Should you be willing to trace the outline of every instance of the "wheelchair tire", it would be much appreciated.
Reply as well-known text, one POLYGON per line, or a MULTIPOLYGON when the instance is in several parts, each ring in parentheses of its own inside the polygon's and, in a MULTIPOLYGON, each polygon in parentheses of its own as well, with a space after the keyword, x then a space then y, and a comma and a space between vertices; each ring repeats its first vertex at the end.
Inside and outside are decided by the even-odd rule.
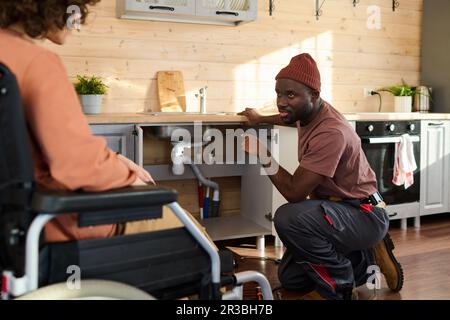
POLYGON ((156 300, 153 296, 137 288, 119 282, 100 280, 84 280, 80 282, 80 289, 69 289, 66 283, 59 283, 40 288, 37 290, 19 297, 18 300, 156 300))

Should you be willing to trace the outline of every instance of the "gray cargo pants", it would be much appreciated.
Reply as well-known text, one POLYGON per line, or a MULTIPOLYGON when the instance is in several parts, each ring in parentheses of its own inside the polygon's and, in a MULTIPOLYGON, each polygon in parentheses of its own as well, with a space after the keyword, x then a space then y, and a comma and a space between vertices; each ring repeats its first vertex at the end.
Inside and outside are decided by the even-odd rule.
POLYGON ((365 212, 360 209, 358 200, 339 202, 334 202, 326 200, 307 200, 297 203, 289 203, 282 206, 277 210, 274 220, 276 230, 281 240, 287 249, 279 266, 278 275, 282 286, 287 289, 308 292, 316 289, 322 296, 332 299, 342 299, 339 288, 351 285, 359 286, 365 283, 368 276, 367 269, 370 265, 375 265, 371 248, 384 238, 388 230, 389 220, 387 213, 383 208, 373 207, 372 212, 365 212))

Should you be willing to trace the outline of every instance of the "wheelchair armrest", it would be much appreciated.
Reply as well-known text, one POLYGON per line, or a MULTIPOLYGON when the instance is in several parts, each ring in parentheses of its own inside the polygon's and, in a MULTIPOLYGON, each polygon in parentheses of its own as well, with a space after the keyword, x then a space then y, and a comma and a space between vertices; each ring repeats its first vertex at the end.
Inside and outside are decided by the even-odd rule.
POLYGON ((99 192, 71 191, 61 191, 37 189, 32 196, 31 208, 37 212, 42 212, 54 214, 72 212, 106 211, 123 208, 123 209, 142 208, 146 207, 159 206, 173 202, 177 200, 177 193, 175 190, 153 186, 137 186, 117 189, 99 192))

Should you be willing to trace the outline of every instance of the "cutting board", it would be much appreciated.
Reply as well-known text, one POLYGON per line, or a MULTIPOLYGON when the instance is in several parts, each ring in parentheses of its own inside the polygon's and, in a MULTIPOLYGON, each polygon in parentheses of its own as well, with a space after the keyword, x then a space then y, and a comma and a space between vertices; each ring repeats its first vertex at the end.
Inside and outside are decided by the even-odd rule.
POLYGON ((158 71, 157 74, 157 86, 159 102, 159 106, 160 110, 155 110, 153 111, 170 112, 182 112, 186 111, 186 99, 184 85, 183 75, 181 71, 158 71))

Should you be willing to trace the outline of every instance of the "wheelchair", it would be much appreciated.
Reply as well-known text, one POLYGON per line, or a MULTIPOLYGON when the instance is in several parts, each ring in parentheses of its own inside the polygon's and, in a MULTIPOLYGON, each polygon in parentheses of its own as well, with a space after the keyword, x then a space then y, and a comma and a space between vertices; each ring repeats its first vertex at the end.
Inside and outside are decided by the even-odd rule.
POLYGON ((264 299, 273 299, 270 284, 263 274, 253 271, 233 273, 233 258, 230 252, 218 252, 203 233, 187 215, 177 202, 177 194, 174 190, 152 186, 129 187, 101 192, 67 191, 44 190, 34 183, 28 133, 16 78, 5 65, 0 63, 0 270, 2 274, 2 299, 57 299, 97 297, 120 299, 176 299, 193 296, 203 300, 243 299, 243 284, 252 281, 257 282, 261 289, 264 299), (45 243, 41 232, 47 222, 59 215, 77 211, 79 227, 86 227, 162 217, 162 206, 166 204, 183 224, 181 228, 105 238, 51 243, 45 243), (69 270, 79 270, 79 289, 70 288, 70 279, 73 275, 69 270))

